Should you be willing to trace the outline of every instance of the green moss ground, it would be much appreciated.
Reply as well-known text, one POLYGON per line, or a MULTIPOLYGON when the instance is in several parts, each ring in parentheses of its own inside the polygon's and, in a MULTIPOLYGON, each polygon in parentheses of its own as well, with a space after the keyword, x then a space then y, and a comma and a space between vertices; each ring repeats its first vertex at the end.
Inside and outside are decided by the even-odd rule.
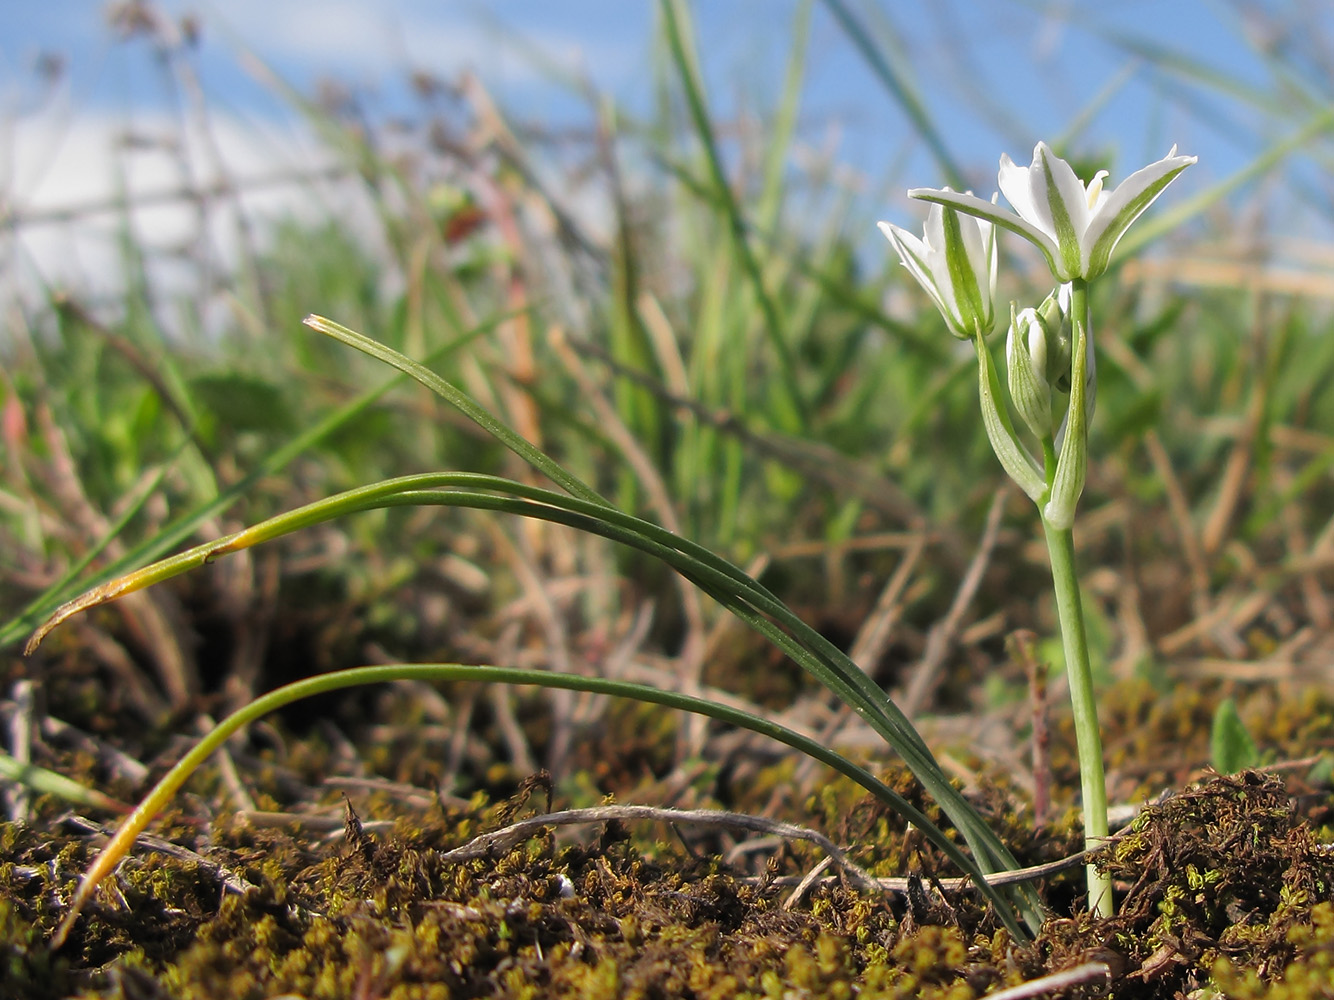
MULTIPOLYGON (((410 806, 383 792, 354 794, 343 836, 331 838, 302 826, 256 827, 231 816, 215 773, 204 774, 154 832, 207 858, 204 865, 141 849, 120 869, 55 956, 44 945, 94 847, 86 830, 69 825, 65 804, 39 798, 34 823, 0 825, 0 995, 17 998, 328 998, 577 997, 970 998, 1098 957, 1112 965, 1116 998, 1228 995, 1249 998, 1329 997, 1334 953, 1334 854, 1321 847, 1329 791, 1304 779, 1251 772, 1192 785, 1151 807, 1105 857, 1121 891, 1118 917, 1101 923, 1079 913, 1079 871, 1053 877, 1042 887, 1055 913, 1035 944, 1013 942, 972 894, 942 896, 928 877, 950 869, 892 814, 840 780, 806 791, 783 818, 825 830, 875 875, 925 874, 924 894, 912 907, 896 895, 878 897, 837 881, 820 884, 789 909, 783 876, 804 874, 820 857, 804 846, 780 848, 752 872, 725 864, 710 834, 682 837, 654 825, 550 831, 495 856, 450 863, 442 855, 485 831, 548 808, 541 781, 461 805, 410 806), (243 893, 224 891, 220 871, 251 886, 243 893)), ((1032 832, 1023 803, 1002 780, 991 778, 979 798, 1025 864, 1052 860, 1074 850, 1078 837, 1069 824, 1032 832)), ((259 760, 246 777, 265 807, 295 810, 293 768, 313 784, 334 763, 317 737, 291 746, 284 768, 259 760)), ((1145 739, 1167 738, 1198 711, 1196 694, 1155 701, 1154 720, 1134 719, 1128 709, 1140 688, 1130 683, 1112 693, 1107 704, 1145 739)), ((1293 737, 1318 743, 1329 736, 1326 700, 1303 695, 1276 717, 1293 737)), ((792 770, 782 761, 725 805, 754 812, 792 770)), ((608 771, 601 780, 649 794, 642 777, 608 771)), ((403 745, 396 778, 428 767, 403 745)), ((891 768, 887 778, 910 797, 919 797, 908 774, 891 768)), ((1134 747, 1136 756, 1168 763, 1161 744, 1134 747)), ((1179 746, 1171 771, 1186 766, 1195 750, 1179 746)), ((322 805, 337 810, 342 794, 325 791, 322 805)), ((645 730, 630 712, 623 733, 645 730)))

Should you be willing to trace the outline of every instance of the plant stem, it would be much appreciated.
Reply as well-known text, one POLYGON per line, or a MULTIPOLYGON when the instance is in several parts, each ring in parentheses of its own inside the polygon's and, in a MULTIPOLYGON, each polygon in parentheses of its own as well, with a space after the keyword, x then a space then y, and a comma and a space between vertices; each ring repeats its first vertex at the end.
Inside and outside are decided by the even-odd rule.
MULTIPOLYGON (((1073 530, 1054 527, 1043 517, 1072 703, 1081 780, 1086 850, 1102 847, 1108 834, 1107 800, 1100 733, 1079 588, 1074 565, 1073 530)), ((1087 866, 1089 909, 1104 917, 1113 916, 1113 900, 1110 879, 1091 864, 1087 866)))
MULTIPOLYGON (((1050 503, 1038 504, 1047 542, 1072 703, 1080 771, 1086 850, 1102 848, 1108 835, 1107 799, 1099 723, 1077 574, 1075 569, 1072 521, 1085 478, 1087 462, 1087 417, 1086 395, 1093 350, 1088 282, 1076 278, 1072 283, 1072 330, 1071 389, 1061 453, 1053 468, 1051 444, 1043 442, 1050 503)), ((1114 903, 1110 879, 1091 864, 1086 867, 1089 909, 1104 918, 1114 915, 1114 903)))

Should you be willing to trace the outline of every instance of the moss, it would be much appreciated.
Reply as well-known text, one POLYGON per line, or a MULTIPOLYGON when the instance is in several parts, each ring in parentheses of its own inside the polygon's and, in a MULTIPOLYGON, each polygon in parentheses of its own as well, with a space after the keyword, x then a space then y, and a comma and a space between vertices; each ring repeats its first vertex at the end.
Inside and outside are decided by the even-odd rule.
POLYGON ((1231 777, 1216 777, 1146 810, 1127 835, 1106 856, 1104 864, 1116 880, 1130 886, 1113 921, 1075 921, 1062 928, 1048 928, 1043 943, 1054 959, 1072 959, 1079 954, 1106 953, 1120 972, 1113 992, 1116 997, 1180 996, 1215 979, 1240 984, 1251 970, 1256 984, 1274 983, 1285 968, 1304 963, 1294 932, 1314 920, 1313 901, 1327 895, 1334 882, 1334 857, 1317 845, 1307 825, 1300 820, 1281 780, 1251 771, 1231 777))
POLYGON ((17 1000, 33 1000, 37 998, 67 995, 71 983, 67 960, 51 954, 44 948, 44 937, 40 928, 22 914, 21 907, 12 900, 0 898, 0 995, 17 1000))
MULTIPOLYGON (((776 875, 804 875, 819 858, 809 845, 784 845, 748 881, 721 860, 721 837, 692 830, 689 847, 651 827, 539 834, 494 856, 447 863, 445 853, 481 832, 549 807, 540 774, 503 800, 476 797, 464 808, 408 808, 383 792, 356 795, 357 811, 369 818, 395 818, 392 830, 372 834, 353 817, 333 844, 304 826, 253 828, 198 798, 183 798, 159 830, 255 886, 243 895, 225 894, 214 869, 140 849, 108 882, 58 957, 42 949, 91 850, 83 834, 42 818, 29 827, 0 823, 0 912, 7 997, 235 999, 276 996, 398 998, 537 997, 921 997, 933 1000, 974 997, 1100 956, 1117 967, 1116 997, 1173 997, 1208 987, 1243 997, 1312 997, 1334 954, 1334 908, 1327 904, 1334 871, 1280 781, 1257 774, 1212 779, 1152 808, 1104 859, 1125 896, 1115 921, 1098 921, 1078 910, 1081 875, 1076 870, 1043 883, 1056 914, 1031 946, 1011 942, 974 894, 941 896, 929 876, 950 868, 916 831, 848 781, 828 780, 803 797, 775 795, 792 776, 786 759, 725 791, 725 769, 702 772, 689 795, 786 804, 783 817, 822 829, 878 874, 923 873, 926 902, 910 912, 899 897, 870 895, 834 881, 816 886, 791 910, 776 875)), ((1028 827, 1026 805, 1006 777, 985 771, 970 796, 1026 864, 1070 854, 1080 839, 1074 810, 1040 832, 1028 827)), ((325 808, 342 794, 300 785, 287 764, 300 757, 300 773, 319 777, 333 760, 315 745, 289 754, 283 768, 264 758, 248 763, 279 806, 325 808)), ((1109 696, 1114 718, 1145 721, 1157 734, 1175 733, 1205 707, 1192 699, 1130 713, 1132 693, 1109 696)), ((1309 733, 1324 725, 1325 702, 1311 697, 1284 717, 1309 733)), ((936 811, 906 770, 891 766, 884 779, 931 814, 936 811)), ((1302 809, 1328 816, 1328 796, 1305 788, 1302 809)), ((191 786, 194 797, 222 794, 212 775, 191 786)), ((581 794, 601 796, 593 780, 581 794)))
POLYGON ((1266 979, 1261 970, 1242 965, 1227 957, 1219 957, 1212 969, 1213 987, 1221 994, 1241 1000, 1316 1000, 1329 997, 1334 979, 1334 904, 1323 902, 1311 908, 1305 917, 1288 928, 1285 941, 1293 950, 1293 959, 1282 967, 1281 975, 1266 979))

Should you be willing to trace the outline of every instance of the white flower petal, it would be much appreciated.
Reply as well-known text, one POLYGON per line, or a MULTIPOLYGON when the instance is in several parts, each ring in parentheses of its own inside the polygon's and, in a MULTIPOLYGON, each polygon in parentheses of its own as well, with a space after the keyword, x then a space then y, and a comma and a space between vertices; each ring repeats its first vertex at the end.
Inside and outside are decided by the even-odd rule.
POLYGON ((1096 274, 1104 271, 1116 245, 1129 227, 1185 168, 1197 162, 1197 156, 1176 156, 1174 145, 1168 156, 1135 172, 1112 191, 1106 192, 1084 235, 1085 264, 1096 274))
POLYGON ((909 190, 909 197, 955 208, 961 212, 1015 233, 1035 244, 1054 269, 1058 249, 1054 240, 1041 229, 1015 214, 1000 207, 993 201, 987 201, 970 194, 954 192, 948 189, 917 188, 909 190))
MULTIPOLYGON (((1056 276, 1063 281, 1083 273, 1083 237, 1089 221, 1088 192, 1068 162, 1055 155, 1045 143, 1038 143, 1031 172, 1040 178, 1046 189, 1047 210, 1060 251, 1061 268, 1056 271, 1056 276)), ((1039 183, 1034 180, 1035 191, 1039 183)))
POLYGON ((995 245, 993 226, 933 203, 921 239, 894 225, 881 222, 879 226, 914 277, 930 296, 944 317, 952 333, 963 340, 980 331, 985 335, 994 325, 993 301, 996 276, 995 245))
MULTIPOLYGON (((1001 157, 997 184, 1020 218, 1047 237, 1052 249, 1044 249, 1056 277, 1063 282, 1079 277, 1089 279, 1105 271, 1111 250, 1127 228, 1184 167, 1196 161, 1194 157, 1176 157, 1175 146, 1165 159, 1138 171, 1113 191, 1103 188, 1107 171, 1099 171, 1087 185, 1081 182, 1068 162, 1056 156, 1044 142, 1037 143, 1030 167, 1018 167, 1006 154, 1001 157)), ((997 218, 996 225, 1006 225, 997 218)))
MULTIPOLYGON (((1030 167, 1018 167, 1007 154, 1002 154, 998 176, 998 188, 1020 217, 1041 231, 1054 243, 1056 238, 1056 232, 1051 220, 1045 193, 1045 178, 1040 178, 1041 184, 1037 191, 1034 187, 1034 170, 1030 167)), ((1041 145, 1033 152, 1036 163, 1040 155, 1041 145)))

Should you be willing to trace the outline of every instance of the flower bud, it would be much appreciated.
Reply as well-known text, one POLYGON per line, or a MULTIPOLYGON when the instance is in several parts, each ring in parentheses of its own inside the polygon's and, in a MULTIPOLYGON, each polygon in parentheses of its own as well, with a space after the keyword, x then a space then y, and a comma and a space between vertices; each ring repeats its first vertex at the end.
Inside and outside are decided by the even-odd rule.
POLYGON ((1052 435, 1051 392, 1045 375, 1047 354, 1046 333, 1041 319, 1034 308, 1026 308, 1016 314, 1012 303, 1012 317, 1006 343, 1006 353, 1008 384, 1010 396, 1023 422, 1040 440, 1052 435))
POLYGON ((1006 345, 1008 383, 1011 399, 1027 427, 1041 440, 1050 437, 1053 431, 1052 390, 1068 392, 1070 381, 1070 330, 1068 318, 1068 291, 1058 290, 1037 307, 1016 312, 1013 303, 1011 309, 1012 317, 1006 345))
POLYGON ((1045 334, 1045 367, 1039 366, 1050 386, 1058 392, 1068 393, 1070 389, 1071 345, 1071 323, 1069 313, 1071 297, 1070 284, 1063 284, 1054 291, 1036 308, 1045 334))

